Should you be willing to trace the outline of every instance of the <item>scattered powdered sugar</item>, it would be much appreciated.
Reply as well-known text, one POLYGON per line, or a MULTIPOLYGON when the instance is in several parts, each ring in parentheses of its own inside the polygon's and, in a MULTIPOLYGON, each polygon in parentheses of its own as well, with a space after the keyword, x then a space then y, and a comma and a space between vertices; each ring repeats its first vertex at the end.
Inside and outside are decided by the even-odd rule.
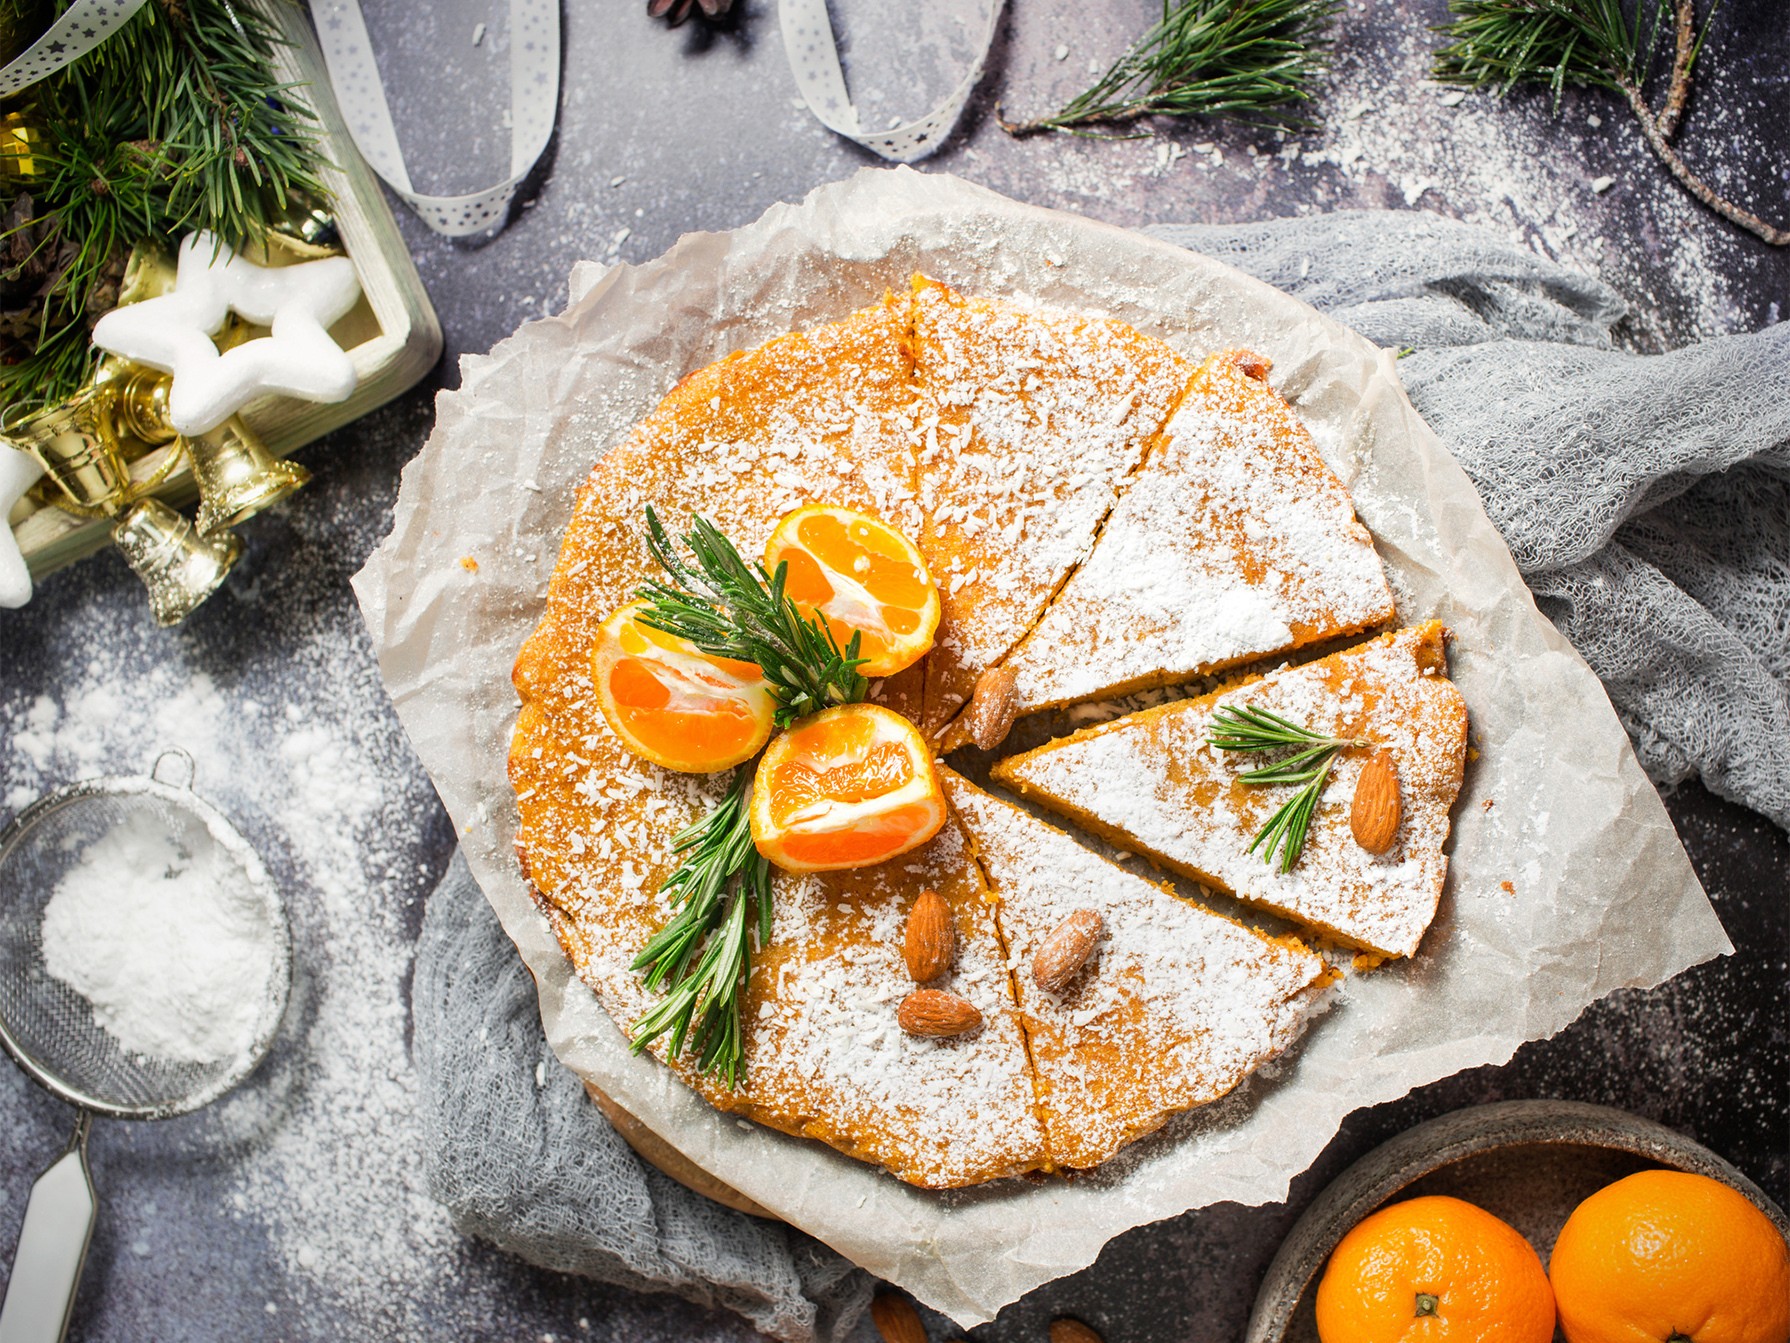
POLYGON ((84 847, 57 886, 42 915, 42 950, 47 971, 89 1000, 95 1020, 128 1052, 174 1062, 205 1063, 238 1058, 252 1045, 266 1008, 278 936, 259 893, 247 886, 215 840, 196 823, 176 834, 149 809, 136 809, 84 847))
MULTIPOLYGON (((152 1178, 169 1236, 224 1218, 238 1223, 246 1263, 268 1254, 267 1304, 304 1300, 328 1318, 359 1321, 360 1336, 415 1337, 444 1302, 490 1289, 460 1254, 446 1212, 429 1197, 409 1049, 408 967, 422 897, 438 874, 412 857, 444 846, 437 802, 391 713, 340 573, 359 541, 321 493, 292 516, 283 543, 310 553, 269 561, 285 571, 278 584, 249 566, 180 632, 155 631, 141 612, 141 593, 128 579, 91 600, 61 603, 47 661, 55 676, 0 687, 0 792, 10 810, 71 779, 144 772, 159 749, 179 745, 196 759, 195 790, 237 826, 264 860, 286 905, 294 946, 292 998, 268 1059, 238 1089, 196 1115, 135 1131, 108 1127, 94 1137, 103 1149, 128 1141, 189 1148, 204 1155, 152 1178), (276 603, 278 616, 256 620, 253 644, 235 640, 229 608, 276 603)), ((114 1171, 114 1218, 139 1217, 114 1171)), ((26 1100, 22 1083, 0 1097, 1 1115, 26 1100)), ((282 536, 278 519, 264 522, 257 536, 282 536)))

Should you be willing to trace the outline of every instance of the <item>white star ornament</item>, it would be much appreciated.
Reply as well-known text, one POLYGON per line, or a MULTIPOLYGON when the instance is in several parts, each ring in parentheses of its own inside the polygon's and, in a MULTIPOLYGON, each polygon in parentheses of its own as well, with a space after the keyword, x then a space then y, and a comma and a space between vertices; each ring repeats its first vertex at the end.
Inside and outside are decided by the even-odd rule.
POLYGON ((95 346, 129 360, 172 374, 168 418, 174 430, 190 438, 210 431, 260 395, 281 394, 312 402, 340 402, 352 394, 358 380, 351 359, 330 337, 327 329, 353 307, 361 291, 350 259, 336 256, 283 267, 260 267, 214 244, 211 234, 194 233, 180 245, 175 288, 164 295, 119 307, 101 318, 92 332, 95 346), (233 311, 271 333, 220 352, 212 339, 233 311))
POLYGON ((34 457, 23 451, 0 443, 0 607, 15 609, 28 603, 33 593, 32 581, 7 517, 18 500, 43 474, 42 467, 34 457))

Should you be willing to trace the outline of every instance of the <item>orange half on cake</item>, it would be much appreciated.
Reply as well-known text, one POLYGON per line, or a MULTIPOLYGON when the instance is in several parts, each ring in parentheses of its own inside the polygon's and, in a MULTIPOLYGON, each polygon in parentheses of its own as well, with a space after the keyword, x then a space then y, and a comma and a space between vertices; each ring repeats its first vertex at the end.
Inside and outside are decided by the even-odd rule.
POLYGON ((1172 702, 1072 734, 995 765, 994 777, 1128 850, 1142 851, 1171 868, 1354 946, 1392 957, 1413 955, 1437 908, 1447 864, 1444 848, 1464 769, 1467 722, 1466 706, 1447 676, 1443 628, 1434 621, 1198 698, 1172 702), (1217 710, 1257 706, 1322 735, 1369 741, 1390 753, 1399 783, 1402 816, 1391 845, 1382 853, 1369 853, 1352 835, 1349 812, 1357 781, 1374 750, 1345 750, 1338 756, 1296 863, 1284 873, 1249 846, 1293 788, 1244 784, 1238 775, 1264 762, 1221 751, 1208 743, 1217 710))
POLYGON ((945 805, 929 749, 913 724, 893 711, 868 703, 826 709, 798 721, 774 739, 759 763, 751 796, 752 839, 761 854, 786 872, 811 872, 857 868, 887 861, 929 840, 945 822, 945 805))

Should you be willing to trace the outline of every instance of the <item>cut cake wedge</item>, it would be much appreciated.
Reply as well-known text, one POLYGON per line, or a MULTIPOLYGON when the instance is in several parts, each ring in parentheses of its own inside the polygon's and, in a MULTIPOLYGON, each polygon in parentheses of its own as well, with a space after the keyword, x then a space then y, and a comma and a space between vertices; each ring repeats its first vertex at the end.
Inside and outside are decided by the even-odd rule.
POLYGON ((998 902, 994 910, 1007 950, 1031 1058, 1048 1151, 1056 1168, 1090 1169, 1183 1110, 1214 1102, 1287 1046, 1309 1017, 1317 991, 1330 975, 1321 959, 1291 938, 1272 939, 1201 907, 1098 856, 1055 827, 941 766, 941 782, 998 902), (1106 930, 1090 961, 1060 994, 1042 991, 1031 977, 1031 956, 1055 928, 1078 909, 1098 912, 1106 930))
POLYGON ((919 506, 924 519, 918 542, 941 588, 942 619, 927 669, 923 731, 942 729, 968 700, 979 675, 1019 643, 1069 574, 1090 552, 1098 527, 1177 404, 1195 368, 1165 344, 1116 321, 966 297, 935 281, 915 276, 913 294, 915 382, 920 399, 919 506))
POLYGON ((1468 713, 1460 694, 1447 678, 1443 628, 1434 621, 1398 631, 1301 666, 1287 668, 1196 699, 1171 702, 1095 726, 996 764, 994 777, 1112 842, 1351 945, 1387 956, 1413 955, 1436 911, 1446 871, 1450 811, 1463 781, 1468 713), (1243 784, 1237 776, 1268 762, 1259 754, 1222 752, 1207 741, 1217 709, 1255 705, 1320 734, 1370 740, 1391 752, 1400 782, 1402 817, 1392 846, 1379 856, 1362 849, 1351 834, 1349 812, 1357 780, 1371 750, 1340 752, 1295 866, 1285 873, 1248 850, 1255 836, 1293 790, 1292 786, 1243 784))
POLYGON ((1014 670, 1019 714, 1154 687, 1383 624, 1394 617, 1394 600, 1368 531, 1356 518, 1348 492, 1326 465, 1310 435, 1266 379, 1266 361, 1242 351, 1226 351, 1204 361, 1161 438, 1104 523, 1093 549, 1007 661, 1014 670))

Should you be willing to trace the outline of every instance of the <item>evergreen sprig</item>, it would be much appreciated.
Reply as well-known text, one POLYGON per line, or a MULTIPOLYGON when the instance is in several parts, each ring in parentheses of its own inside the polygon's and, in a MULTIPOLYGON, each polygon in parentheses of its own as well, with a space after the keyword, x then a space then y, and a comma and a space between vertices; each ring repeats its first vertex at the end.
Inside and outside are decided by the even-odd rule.
POLYGON ((1672 0, 1673 53, 1665 98, 1656 112, 1645 92, 1668 16, 1667 0, 1656 0, 1651 9, 1637 2, 1629 13, 1621 0, 1451 0, 1452 21, 1439 30, 1450 41, 1437 53, 1432 74, 1439 81, 1495 90, 1500 97, 1522 82, 1544 84, 1551 92, 1556 113, 1567 86, 1603 89, 1625 99, 1649 146, 1678 181, 1707 207, 1776 247, 1790 243, 1790 229, 1778 228, 1719 194, 1687 165, 1671 143, 1689 98, 1692 73, 1718 6, 1712 7, 1699 34, 1693 0, 1672 0))
POLYGON ((0 276, 6 283, 6 339, 0 347, 0 403, 53 403, 67 398, 88 379, 97 357, 87 338, 93 321, 115 303, 126 256, 135 244, 152 240, 170 246, 191 231, 210 231, 226 246, 240 250, 286 210, 295 195, 322 197, 316 121, 290 85, 275 79, 270 61, 283 40, 256 7, 227 0, 151 0, 106 42, 29 89, 17 107, 34 133, 32 175, 0 182, 5 218, 0 276))
POLYGON ((1261 846, 1266 863, 1274 867, 1278 850, 1280 872, 1290 872, 1301 851, 1336 754, 1344 748, 1370 746, 1369 741, 1331 737, 1312 731, 1257 706, 1246 705, 1239 709, 1227 705, 1215 713, 1207 743, 1221 750, 1247 752, 1293 749, 1294 753, 1269 765, 1241 773, 1239 780, 1250 785, 1297 784, 1299 789, 1274 813, 1252 841, 1248 851, 1253 854, 1261 846))
POLYGON ((668 1053, 675 1058, 690 1046, 702 1074, 717 1073, 730 1088, 737 1085, 743 1065, 743 1038, 739 998, 750 971, 752 927, 756 926, 760 946, 770 940, 772 921, 770 866, 752 843, 745 793, 752 771, 741 768, 721 805, 675 836, 673 853, 687 855, 661 888, 669 896, 677 913, 632 961, 650 991, 668 983, 671 991, 631 1027, 632 1048, 637 1053, 669 1031, 668 1053))
POLYGON ((646 509, 649 551, 668 577, 643 583, 636 595, 647 603, 640 613, 641 623, 685 639, 709 655, 757 664, 777 701, 776 723, 780 727, 825 708, 861 701, 868 692, 868 680, 859 672, 861 636, 855 631, 842 651, 824 618, 804 616, 785 590, 788 565, 780 562, 774 572, 744 559, 729 538, 698 515, 683 539, 695 562, 684 561, 650 504, 646 509))
POLYGON ((1325 66, 1328 29, 1340 0, 1164 0, 1162 17, 1089 88, 1052 115, 1024 123, 1000 123, 1014 135, 1046 130, 1073 130, 1094 123, 1121 124, 1152 116, 1229 118, 1260 125, 1289 127, 1301 124, 1290 109, 1312 98, 1311 83, 1325 66))

